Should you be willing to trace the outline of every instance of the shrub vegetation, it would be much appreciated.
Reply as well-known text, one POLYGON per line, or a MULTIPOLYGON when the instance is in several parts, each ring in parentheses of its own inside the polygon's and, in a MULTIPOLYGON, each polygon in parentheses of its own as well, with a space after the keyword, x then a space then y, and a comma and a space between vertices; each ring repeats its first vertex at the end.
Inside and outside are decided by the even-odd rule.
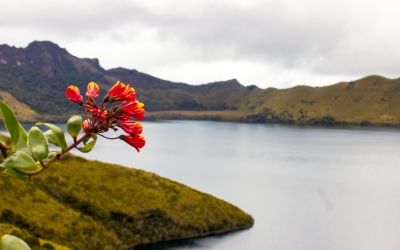
MULTIPOLYGON (((214 197, 173 181, 145 171, 123 167, 118 165, 89 160, 69 154, 65 154, 60 161, 49 170, 34 177, 33 181, 25 183, 4 174, 0 176, 0 201, 0 222, 13 227, 31 237, 35 237, 47 240, 75 249, 124 249, 140 244, 168 240, 199 236, 251 227, 254 223, 253 218, 235 206, 214 197)), ((24 237, 27 241, 37 245, 35 238, 24 237)))

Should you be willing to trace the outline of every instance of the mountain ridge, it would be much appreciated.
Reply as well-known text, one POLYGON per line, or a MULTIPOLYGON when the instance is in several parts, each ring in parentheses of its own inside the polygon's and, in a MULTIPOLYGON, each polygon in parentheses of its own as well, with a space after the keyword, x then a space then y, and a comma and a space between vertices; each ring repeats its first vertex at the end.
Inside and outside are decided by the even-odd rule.
MULTIPOLYGON (((34 41, 25 48, 17 48, 6 45, 0 45, 0 89, 9 92, 19 100, 41 114, 56 114, 62 112, 72 113, 74 109, 72 104, 65 97, 65 89, 70 85, 74 85, 84 91, 88 82, 95 81, 101 88, 101 95, 105 93, 117 80, 134 86, 141 101, 145 103, 147 110, 183 110, 187 109, 191 110, 196 109, 207 110, 224 109, 223 103, 210 99, 203 95, 198 96, 197 92, 199 87, 186 84, 163 80, 138 71, 121 68, 106 70, 100 66, 98 59, 80 59, 68 53, 68 51, 49 41, 41 42, 34 41), (45 101, 48 99, 55 102, 56 110, 45 110, 51 104, 45 101), (33 100, 29 100, 32 94, 38 97, 33 100), (39 99, 45 99, 41 105, 39 99), (29 90, 27 94, 23 89, 29 90), (198 99, 202 99, 201 104, 198 99)), ((225 92, 230 86, 230 82, 235 83, 231 79, 227 84, 215 83, 211 85, 218 85, 219 90, 223 84, 225 92)))
POLYGON ((115 82, 120 81, 135 88, 138 100, 145 104, 145 108, 152 116, 151 120, 164 119, 202 119, 225 120, 243 122, 275 122, 305 124, 380 124, 387 125, 400 124, 400 103, 396 98, 400 93, 400 79, 390 79, 375 75, 368 76, 355 81, 343 82, 319 88, 301 85, 285 89, 270 88, 262 89, 255 86, 243 86, 235 79, 198 85, 194 85, 164 80, 139 71, 135 69, 127 69, 120 67, 106 70, 101 67, 98 59, 78 58, 72 55, 65 49, 49 41, 42 42, 34 41, 25 48, 17 48, 6 45, 0 45, 0 91, 5 91, 43 117, 50 120, 78 113, 79 109, 65 97, 65 89, 71 85, 75 85, 84 93, 88 82, 95 81, 100 87, 100 96, 105 95, 115 82), (198 117, 195 111, 203 111, 198 117), (225 110, 228 115, 214 115, 218 113, 224 114, 225 110), (238 111, 235 115, 233 111, 238 111))

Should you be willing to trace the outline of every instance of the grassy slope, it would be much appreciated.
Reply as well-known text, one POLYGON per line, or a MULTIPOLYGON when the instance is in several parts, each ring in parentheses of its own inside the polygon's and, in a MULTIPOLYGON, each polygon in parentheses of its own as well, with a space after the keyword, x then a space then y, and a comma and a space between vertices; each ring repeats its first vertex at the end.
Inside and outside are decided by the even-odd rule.
POLYGON ((35 236, 75 249, 124 249, 134 245, 151 242, 197 236, 251 227, 253 223, 253 219, 238 208, 212 196, 199 192, 181 184, 141 170, 131 169, 116 165, 93 161, 68 154, 59 163, 35 178, 33 182, 23 183, 5 174, 0 175, 0 214, 0 222, 14 225, 26 231, 35 236))
POLYGON ((23 121, 24 118, 28 118, 39 117, 40 115, 25 104, 18 101, 15 97, 8 93, 4 91, 0 91, 0 97, 6 104, 12 108, 18 119, 23 121))
MULTIPOLYGON (((400 95, 400 79, 389 79, 378 76, 371 76, 352 82, 342 82, 337 84, 324 87, 315 88, 307 86, 298 86, 287 89, 277 89, 271 88, 263 90, 255 87, 248 95, 243 95, 241 100, 236 100, 238 108, 237 112, 225 110, 226 111, 176 111, 150 112, 147 117, 149 119, 201 119, 236 121, 245 121, 249 122, 256 121, 271 121, 286 122, 291 121, 297 123, 311 123, 322 121, 356 123, 389 124, 400 124, 400 100, 396 97, 400 95)), ((236 105, 231 99, 227 98, 226 106, 232 106, 236 105)))
POLYGON ((288 119, 308 121, 321 120, 326 116, 332 117, 337 121, 342 121, 358 123, 365 121, 373 123, 400 123, 400 101, 396 98, 400 93, 400 79, 391 80, 378 76, 370 76, 350 83, 344 82, 329 86, 317 88, 313 88, 305 86, 297 86, 293 88, 281 90, 272 89, 262 90, 258 90, 250 95, 251 102, 246 106, 254 107, 255 113, 263 112, 266 109, 271 109, 279 119, 288 120, 288 119))
POLYGON ((225 110, 221 111, 217 110, 203 111, 178 111, 157 111, 147 112, 145 119, 150 121, 161 120, 207 120, 220 121, 239 122, 245 117, 252 114, 251 112, 225 110))

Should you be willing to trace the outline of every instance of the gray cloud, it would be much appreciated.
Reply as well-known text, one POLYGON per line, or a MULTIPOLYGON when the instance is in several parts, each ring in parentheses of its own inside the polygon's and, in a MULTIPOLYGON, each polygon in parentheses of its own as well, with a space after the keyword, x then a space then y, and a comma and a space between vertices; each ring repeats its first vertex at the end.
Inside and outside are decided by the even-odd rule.
POLYGON ((0 16, 0 27, 7 27, 15 29, 35 29, 55 34, 65 40, 77 40, 81 39, 94 40, 103 35, 112 37, 115 43, 127 43, 148 29, 155 30, 158 35, 159 42, 177 40, 197 52, 185 56, 186 51, 176 48, 176 54, 182 53, 178 60, 195 60, 207 63, 225 60, 242 60, 281 66, 289 70, 300 69, 320 74, 363 75, 378 73, 395 75, 399 73, 400 54, 396 52, 400 39, 396 25, 400 21, 398 16, 393 14, 398 4, 394 1, 315 1, 311 0, 295 1, 259 1, 247 6, 215 1, 202 3, 196 2, 191 3, 174 1, 174 5, 162 10, 155 10, 136 1, 104 1, 71 1, 62 3, 54 1, 26 1, 27 8, 21 8, 21 4, 9 3, 0 5, 0 9, 10 9, 0 16), (29 6, 36 6, 34 12, 29 6))
POLYGON ((319 17, 296 17, 296 13, 292 13, 283 7, 273 3, 271 4, 260 4, 245 10, 235 7, 230 7, 221 9, 210 6, 207 11, 205 16, 194 18, 168 18, 161 20, 157 25, 162 28, 162 34, 167 37, 171 34, 177 34, 188 43, 201 47, 205 51, 210 51, 210 57, 222 55, 250 59, 262 60, 281 63, 291 67, 325 53, 333 49, 337 41, 346 34, 344 27, 343 20, 324 20, 316 21, 319 17))

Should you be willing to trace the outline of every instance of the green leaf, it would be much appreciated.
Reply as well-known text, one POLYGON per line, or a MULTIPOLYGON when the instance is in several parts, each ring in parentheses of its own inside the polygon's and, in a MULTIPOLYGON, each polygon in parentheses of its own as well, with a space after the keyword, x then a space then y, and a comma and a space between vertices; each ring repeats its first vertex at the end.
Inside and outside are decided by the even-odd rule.
POLYGON ((23 152, 19 151, 8 156, 3 162, 0 166, 1 167, 8 169, 9 168, 18 168, 30 170, 35 170, 40 168, 40 165, 36 164, 32 157, 27 154, 23 152))
POLYGON ((44 133, 44 134, 46 137, 49 143, 50 143, 58 147, 60 147, 60 145, 58 143, 52 130, 49 130, 44 133))
POLYGON ((86 144, 90 138, 95 139, 93 140, 97 140, 97 135, 93 133, 88 137, 87 137, 83 140, 83 144, 86 145, 86 144))
POLYGON ((1 135, 0 136, 0 142, 1 146, 5 147, 6 145, 6 143, 1 135))
POLYGON ((32 127, 28 135, 28 146, 31 151, 36 159, 40 161, 46 158, 48 158, 47 157, 49 153, 49 149, 48 142, 45 135, 44 134, 40 129, 36 127, 32 127))
POLYGON ((72 116, 68 121, 66 126, 67 128, 67 130, 71 137, 76 139, 80 132, 81 132, 82 126, 82 117, 78 116, 72 116))
POLYGON ((86 145, 86 144, 90 138, 91 137, 87 137, 83 140, 83 144, 86 145))
POLYGON ((1 245, 0 249, 5 250, 31 250, 27 243, 17 237, 10 235, 4 235, 1 240, 1 245))
POLYGON ((19 125, 19 140, 17 144, 17 145, 14 146, 14 151, 16 152, 20 151, 25 153, 31 156, 32 157, 33 155, 31 151, 29 149, 27 145, 27 141, 28 137, 26 132, 24 128, 23 128, 21 124, 17 124, 19 125))
POLYGON ((44 125, 51 129, 55 136, 56 141, 60 146, 63 152, 67 147, 67 144, 66 144, 64 132, 58 127, 55 125, 47 123, 36 123, 36 125, 44 125))
POLYGON ((28 176, 26 175, 21 174, 17 172, 13 169, 9 168, 10 169, 6 169, 3 173, 7 174, 16 178, 19 180, 26 182, 28 180, 28 176))
POLYGON ((54 156, 58 154, 57 152, 50 152, 47 158, 43 160, 44 164, 45 164, 54 156))
POLYGON ((5 125, 7 129, 10 134, 11 141, 11 145, 14 146, 18 143, 19 137, 19 128, 17 119, 12 111, 4 102, 0 100, 0 111, 3 117, 5 125))
POLYGON ((81 147, 81 152, 84 153, 88 153, 92 150, 96 143, 97 139, 97 135, 95 134, 91 134, 91 136, 93 139, 94 140, 88 143, 82 148, 81 147))

